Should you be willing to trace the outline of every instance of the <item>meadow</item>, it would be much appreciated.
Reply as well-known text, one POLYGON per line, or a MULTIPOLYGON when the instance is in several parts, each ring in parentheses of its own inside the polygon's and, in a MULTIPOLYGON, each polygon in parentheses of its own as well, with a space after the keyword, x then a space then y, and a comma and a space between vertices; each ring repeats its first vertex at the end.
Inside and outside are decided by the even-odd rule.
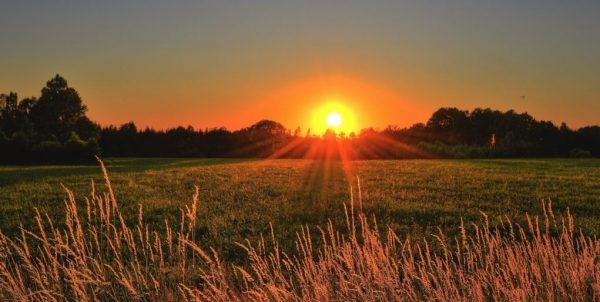
MULTIPOLYGON (((568 207, 576 219, 576 225, 588 234, 598 234, 600 224, 600 160, 534 159, 496 160, 426 160, 354 161, 343 164, 339 161, 207 159, 115 159, 106 159, 107 168, 119 204, 129 222, 136 222, 139 205, 143 207, 145 221, 161 230, 167 222, 176 224, 181 218, 181 209, 190 202, 196 185, 199 189, 199 207, 196 237, 200 245, 216 247, 225 259, 236 260, 243 251, 234 243, 259 238, 261 234, 267 234, 271 223, 285 250, 293 250, 296 233, 302 225, 323 226, 330 218, 337 227, 344 224, 343 205, 350 200, 350 185, 354 194, 358 194, 357 175, 360 180, 361 194, 365 213, 376 216, 382 229, 389 227, 399 234, 421 238, 437 232, 438 227, 450 235, 457 235, 459 221, 480 222, 485 211, 493 225, 498 224, 500 215, 521 223, 525 213, 541 214, 541 200, 551 201, 556 212, 564 213, 568 207)), ((20 225, 34 226, 34 208, 47 213, 56 222, 64 221, 65 186, 74 192, 77 201, 83 205, 83 197, 89 196, 93 180, 97 191, 105 190, 100 165, 62 166, 0 167, 0 229, 7 234, 18 233, 20 225)))
POLYGON ((108 174, 95 166, 3 167, 0 173, 3 218, 0 236, 0 299, 28 301, 96 300, 105 301, 177 301, 381 301, 596 300, 600 298, 600 241, 594 237, 598 234, 599 160, 563 160, 359 161, 353 162, 281 160, 185 159, 108 159, 108 174))

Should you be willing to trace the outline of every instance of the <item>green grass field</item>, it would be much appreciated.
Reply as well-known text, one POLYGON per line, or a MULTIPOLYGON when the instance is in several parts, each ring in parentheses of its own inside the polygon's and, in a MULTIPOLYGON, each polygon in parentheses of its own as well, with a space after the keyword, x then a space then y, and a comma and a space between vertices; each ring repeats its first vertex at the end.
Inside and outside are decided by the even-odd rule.
MULTIPOLYGON (((225 258, 235 258, 241 251, 234 243, 268 234, 270 222, 282 244, 291 245, 301 225, 322 225, 331 217, 335 225, 344 225, 343 203, 349 203, 351 183, 356 197, 356 176, 360 177, 362 200, 367 214, 374 214, 380 227, 391 227, 400 233, 420 237, 433 233, 440 227, 449 235, 456 235, 461 217, 466 221, 482 221, 481 210, 489 215, 492 223, 498 223, 499 214, 520 221, 524 213, 537 214, 541 212, 541 199, 551 199, 555 214, 565 213, 567 206, 576 217, 576 225, 589 234, 600 234, 600 160, 525 159, 521 160, 403 160, 350 162, 346 170, 341 162, 298 160, 169 159, 107 159, 106 164, 120 206, 132 222, 136 221, 139 204, 143 205, 145 221, 162 226, 166 220, 175 225, 181 218, 180 208, 191 201, 195 184, 200 188, 200 208, 197 237, 201 244, 215 246, 225 258)), ((66 166, 0 167, 0 227, 4 233, 15 233, 21 225, 34 228, 33 212, 36 207, 58 221, 62 220, 65 194, 61 184, 73 190, 81 203, 90 192, 91 180, 95 180, 97 192, 105 189, 100 166, 66 166)))

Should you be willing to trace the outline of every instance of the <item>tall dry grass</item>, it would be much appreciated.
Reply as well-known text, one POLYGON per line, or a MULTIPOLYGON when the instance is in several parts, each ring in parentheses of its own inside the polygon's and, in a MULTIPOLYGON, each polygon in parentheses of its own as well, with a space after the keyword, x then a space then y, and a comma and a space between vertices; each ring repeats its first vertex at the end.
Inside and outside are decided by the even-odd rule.
MULTIPOLYGON (((66 225, 58 228, 48 216, 36 211, 37 226, 31 229, 22 228, 20 235, 12 237, 0 233, 0 299, 14 301, 95 301, 100 300, 127 301, 136 300, 159 301, 191 300, 196 301, 419 301, 423 300, 456 301, 510 300, 515 301, 600 300, 600 240, 575 232, 572 216, 555 217, 549 203, 544 204, 544 217, 527 218, 527 226, 522 227, 504 218, 499 228, 489 226, 486 215, 483 224, 474 224, 470 232, 462 224, 460 238, 446 238, 441 231, 429 240, 414 242, 407 238, 401 238, 391 230, 380 232, 376 220, 355 209, 352 199, 346 212, 346 230, 336 230, 331 222, 324 228, 301 227, 296 240, 297 250, 292 256, 281 251, 272 231, 269 245, 263 239, 255 244, 248 242, 238 244, 246 254, 248 264, 242 267, 223 263, 214 249, 200 247, 195 243, 194 232, 199 204, 197 187, 191 205, 181 210, 181 222, 175 227, 165 223, 165 232, 159 232, 143 221, 143 210, 140 206, 137 224, 128 226, 120 210, 106 171, 102 166, 108 192, 97 193, 92 182, 92 191, 82 207, 77 205, 74 194, 66 188, 65 211, 66 225), (314 234, 318 234, 321 242, 313 245, 314 234)), ((359 210, 363 206, 359 197, 359 210)))

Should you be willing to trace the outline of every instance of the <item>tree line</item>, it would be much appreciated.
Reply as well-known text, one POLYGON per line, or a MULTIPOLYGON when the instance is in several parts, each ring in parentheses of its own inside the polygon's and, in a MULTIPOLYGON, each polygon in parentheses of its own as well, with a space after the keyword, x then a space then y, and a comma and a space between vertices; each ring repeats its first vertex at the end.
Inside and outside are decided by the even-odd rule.
POLYGON ((233 131, 223 128, 195 129, 191 126, 160 130, 150 128, 140 129, 132 122, 117 126, 110 125, 103 127, 86 117, 87 109, 76 90, 68 85, 65 79, 57 75, 46 83, 38 98, 31 97, 20 100, 15 92, 0 95, 0 162, 12 164, 56 163, 71 163, 92 161, 95 154, 107 157, 229 157, 343 159, 416 158, 475 158, 500 157, 600 157, 600 126, 593 126, 571 129, 564 123, 558 126, 549 121, 537 120, 527 113, 518 113, 512 110, 504 112, 487 108, 468 111, 455 108, 441 108, 434 112, 427 122, 404 128, 390 126, 382 130, 364 129, 359 133, 338 134, 330 130, 321 136, 310 134, 310 129, 304 134, 299 127, 292 132, 276 121, 262 120, 248 127, 233 131))
POLYGON ((57 74, 45 84, 38 98, 33 97, 19 100, 16 93, 0 94, 0 162, 7 163, 76 162, 88 161, 96 154, 100 154, 101 150, 98 142, 100 138, 100 126, 89 119, 85 114, 87 110, 76 90, 68 86, 66 80, 57 74))

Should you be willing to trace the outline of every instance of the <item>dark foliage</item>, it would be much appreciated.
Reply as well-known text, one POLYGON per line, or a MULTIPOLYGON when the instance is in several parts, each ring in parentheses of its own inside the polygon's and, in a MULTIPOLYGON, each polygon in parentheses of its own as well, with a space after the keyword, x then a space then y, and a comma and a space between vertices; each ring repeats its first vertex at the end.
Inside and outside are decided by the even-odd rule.
POLYGON ((39 98, 27 98, 19 101, 17 93, 0 94, 0 162, 13 164, 32 163, 75 163, 92 161, 94 155, 101 154, 107 157, 232 157, 338 159, 427 158, 544 157, 600 157, 600 126, 590 126, 572 130, 564 123, 558 127, 549 121, 539 121, 526 113, 477 108, 471 112, 453 108, 442 108, 433 113, 427 124, 419 123, 407 128, 389 127, 380 131, 373 129, 364 129, 359 134, 337 135, 331 130, 321 136, 311 135, 309 129, 304 137, 299 126, 293 133, 278 122, 263 120, 249 127, 233 131, 222 128, 197 130, 190 126, 164 130, 140 129, 132 122, 118 126, 109 126, 102 128, 85 116, 86 108, 76 90, 68 86, 65 79, 56 74, 44 87, 39 98))
POLYGON ((44 87, 39 98, 27 98, 19 101, 16 93, 0 94, 0 162, 12 164, 59 163, 73 163, 92 162, 96 154, 100 151, 98 143, 100 132, 100 127, 85 116, 86 108, 75 89, 68 86, 66 80, 57 74, 44 87))
POLYGON ((527 113, 503 112, 478 108, 471 112, 460 110, 456 108, 441 108, 433 114, 426 124, 417 124, 407 128, 389 127, 381 131, 366 128, 358 134, 341 137, 330 131, 321 136, 300 136, 300 130, 296 129, 293 134, 277 122, 263 120, 249 127, 234 131, 221 128, 196 130, 189 126, 160 131, 149 129, 138 131, 133 123, 127 123, 118 128, 113 126, 102 128, 100 144, 104 156, 190 157, 254 157, 332 159, 418 158, 440 157, 445 158, 526 157, 600 157, 600 127, 594 126, 573 130, 563 124, 559 127, 548 121, 538 121, 527 113))

